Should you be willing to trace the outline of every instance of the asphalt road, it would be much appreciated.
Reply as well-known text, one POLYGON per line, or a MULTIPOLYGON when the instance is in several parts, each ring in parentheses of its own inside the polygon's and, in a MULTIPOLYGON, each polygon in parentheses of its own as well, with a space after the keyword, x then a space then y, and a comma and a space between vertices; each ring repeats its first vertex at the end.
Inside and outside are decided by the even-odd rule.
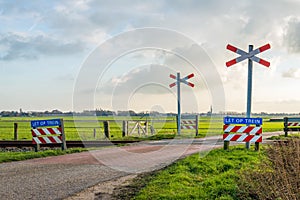
MULTIPOLYGON (((62 199, 75 194, 87 188, 102 182, 131 174, 153 171, 165 167, 178 159, 198 152, 203 152, 198 156, 205 156, 211 149, 221 147, 223 144, 219 137, 211 137, 207 138, 193 140, 189 139, 179 140, 166 140, 143 142, 123 147, 111 147, 87 152, 29 160, 25 161, 6 163, 0 164, 0 199, 62 199)), ((264 138, 273 135, 279 135, 280 131, 279 132, 264 134, 264 138)))

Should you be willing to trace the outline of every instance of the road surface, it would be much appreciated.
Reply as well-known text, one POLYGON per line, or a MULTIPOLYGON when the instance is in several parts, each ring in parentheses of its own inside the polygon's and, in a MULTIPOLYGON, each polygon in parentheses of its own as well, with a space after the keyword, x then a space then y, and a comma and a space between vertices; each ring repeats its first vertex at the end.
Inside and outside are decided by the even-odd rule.
MULTIPOLYGON (((106 181, 113 180, 135 174, 157 170, 170 164, 178 159, 198 152, 209 152, 210 149, 221 147, 223 144, 219 136, 200 139, 165 140, 142 142, 133 145, 122 147, 112 147, 80 153, 21 161, 0 164, 0 198, 3 199, 63 199, 73 195, 87 188, 106 181)), ((273 135, 278 135, 282 132, 273 132, 275 133, 264 134, 264 138, 273 135)), ((205 156, 205 153, 202 153, 198 155, 205 156)))

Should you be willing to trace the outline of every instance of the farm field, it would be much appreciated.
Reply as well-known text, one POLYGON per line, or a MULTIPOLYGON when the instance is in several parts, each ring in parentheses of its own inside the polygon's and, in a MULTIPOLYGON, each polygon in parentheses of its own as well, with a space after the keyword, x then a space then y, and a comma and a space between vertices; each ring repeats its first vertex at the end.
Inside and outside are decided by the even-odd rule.
MULTIPOLYGON (((111 116, 107 117, 63 117, 64 121, 65 131, 67 140, 100 140, 105 139, 103 125, 103 121, 109 121, 110 131, 110 139, 129 139, 138 137, 142 139, 151 136, 150 129, 149 127, 148 135, 143 135, 133 134, 128 137, 122 138, 122 123, 124 120, 128 120, 128 117, 116 117, 111 116)), ((33 120, 60 118, 61 117, 2 117, 0 120, 0 140, 14 140, 14 123, 18 123, 18 140, 31 140, 31 132, 30 121, 33 120)), ((176 135, 176 117, 169 117, 167 118, 154 118, 148 119, 149 124, 153 127, 157 136, 156 138, 162 138, 176 135)), ((221 117, 199 117, 199 137, 203 137, 207 135, 215 135, 222 134, 222 130, 223 122, 221 117)), ((264 132, 278 131, 283 129, 283 122, 270 122, 268 118, 264 118, 263 129, 264 132)), ((182 130, 181 137, 195 137, 195 130, 182 130)), ((140 117, 133 117, 129 120, 140 121, 145 121, 145 118, 141 119, 140 117)))

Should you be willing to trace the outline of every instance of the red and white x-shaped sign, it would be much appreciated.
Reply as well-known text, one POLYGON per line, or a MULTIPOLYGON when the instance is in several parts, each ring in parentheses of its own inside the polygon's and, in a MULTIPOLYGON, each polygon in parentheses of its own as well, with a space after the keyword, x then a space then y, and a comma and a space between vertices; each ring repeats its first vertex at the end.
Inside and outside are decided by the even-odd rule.
MULTIPOLYGON (((194 87, 194 84, 187 81, 189 79, 195 76, 194 75, 193 73, 191 74, 190 74, 187 76, 181 79, 179 79, 179 82, 185 83, 187 85, 191 87, 194 87)), ((175 75, 171 74, 170 73, 170 78, 177 80, 177 77, 175 75)), ((174 87, 177 83, 177 81, 169 85, 170 88, 174 87)))
POLYGON ((227 45, 227 49, 236 53, 240 55, 240 56, 234 59, 227 62, 226 61, 226 66, 228 67, 244 60, 248 58, 248 59, 252 59, 251 60, 261 64, 267 67, 271 66, 270 65, 270 62, 267 61, 255 56, 256 55, 260 53, 269 49, 270 49, 270 44, 267 44, 252 51, 248 53, 240 49, 229 44, 227 45))

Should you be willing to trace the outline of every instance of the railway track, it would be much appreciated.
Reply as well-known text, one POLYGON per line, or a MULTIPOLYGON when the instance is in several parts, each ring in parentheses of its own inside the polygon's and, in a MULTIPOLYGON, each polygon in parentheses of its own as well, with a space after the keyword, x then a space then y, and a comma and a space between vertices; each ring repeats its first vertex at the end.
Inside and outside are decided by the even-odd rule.
MULTIPOLYGON (((100 147, 118 145, 139 142, 134 140, 135 141, 66 141, 66 143, 68 148, 81 147, 100 147)), ((34 145, 31 140, 21 141, 6 140, 2 140, 1 142, 0 140, 0 148, 23 148, 30 147, 34 148, 35 147, 35 143, 34 145)), ((62 145, 60 144, 42 144, 39 146, 44 147, 59 147, 62 145)))
MULTIPOLYGON (((91 147, 101 147, 117 145, 121 145, 139 142, 138 140, 125 141, 121 140, 104 141, 74 141, 68 140, 70 141, 66 141, 67 147, 67 148, 84 147, 86 148, 91 147)), ((31 140, 18 141, 12 140, 0 140, 0 149, 4 150, 4 152, 6 148, 10 149, 11 148, 20 148, 18 149, 34 148, 36 144, 33 144, 31 140)), ((213 143, 222 144, 223 142, 224 141, 220 138, 209 138, 211 139, 206 139, 202 140, 200 139, 192 141, 188 140, 172 140, 172 144, 184 144, 188 143, 189 144, 199 144, 197 145, 204 144, 209 144, 213 143)), ((150 145, 166 145, 170 143, 170 141, 168 140, 160 140, 158 141, 151 141, 147 144, 150 145)), ((40 147, 43 148, 43 147, 50 148, 61 147, 61 144, 41 144, 40 147)), ((279 131, 276 132, 266 133, 263 134, 264 138, 267 138, 273 135, 279 135, 282 133, 279 131)), ((273 143, 278 141, 267 140, 264 140, 263 143, 273 143)))

